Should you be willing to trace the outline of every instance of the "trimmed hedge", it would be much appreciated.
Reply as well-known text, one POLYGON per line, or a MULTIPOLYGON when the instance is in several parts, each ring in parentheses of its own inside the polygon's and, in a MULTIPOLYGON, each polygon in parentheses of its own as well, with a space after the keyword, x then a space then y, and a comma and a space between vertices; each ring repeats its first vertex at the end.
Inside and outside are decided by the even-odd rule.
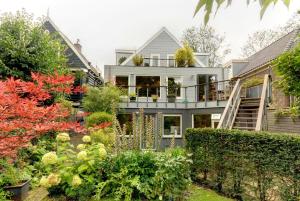
POLYGON ((234 130, 210 129, 207 128, 203 129, 187 129, 186 134, 187 149, 193 154, 192 158, 194 162, 192 166, 192 179, 196 180, 213 188, 219 192, 223 193, 238 200, 254 200, 267 201, 272 200, 295 201, 300 200, 300 136, 288 134, 277 134, 265 132, 254 132, 234 130))
POLYGON ((96 112, 94 113, 93 113, 85 118, 85 123, 87 127, 90 127, 101 124, 102 123, 108 122, 112 122, 113 120, 113 115, 105 112, 96 112))

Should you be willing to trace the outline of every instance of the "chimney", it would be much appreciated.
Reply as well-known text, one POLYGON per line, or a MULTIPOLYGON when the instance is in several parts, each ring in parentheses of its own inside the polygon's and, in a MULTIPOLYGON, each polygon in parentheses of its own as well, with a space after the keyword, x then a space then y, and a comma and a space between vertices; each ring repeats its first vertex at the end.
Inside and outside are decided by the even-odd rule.
POLYGON ((74 45, 77 50, 77 51, 81 53, 82 45, 81 47, 80 41, 78 38, 75 44, 74 42, 74 45))

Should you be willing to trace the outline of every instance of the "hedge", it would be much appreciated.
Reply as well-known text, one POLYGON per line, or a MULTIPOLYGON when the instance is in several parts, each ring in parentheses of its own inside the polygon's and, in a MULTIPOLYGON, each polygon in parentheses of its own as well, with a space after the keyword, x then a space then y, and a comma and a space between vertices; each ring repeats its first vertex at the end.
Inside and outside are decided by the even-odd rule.
POLYGON ((85 123, 87 127, 90 127, 101 124, 102 123, 108 122, 112 122, 113 120, 113 115, 110 114, 105 112, 97 112, 93 113, 85 118, 85 123))
POLYGON ((191 152, 193 161, 192 170, 193 174, 192 179, 207 185, 222 193, 239 200, 254 200, 267 201, 272 200, 295 201, 300 200, 300 136, 288 134, 279 134, 264 132, 255 132, 235 130, 212 129, 206 128, 204 129, 187 129, 186 136, 187 149, 191 152))

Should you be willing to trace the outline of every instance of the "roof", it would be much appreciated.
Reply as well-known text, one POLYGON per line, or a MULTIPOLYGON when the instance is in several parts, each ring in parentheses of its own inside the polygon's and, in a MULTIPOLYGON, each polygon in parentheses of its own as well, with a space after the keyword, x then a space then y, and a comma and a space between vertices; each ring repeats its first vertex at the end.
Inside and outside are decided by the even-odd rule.
POLYGON ((241 76, 250 72, 268 63, 278 57, 278 56, 294 47, 300 41, 296 39, 300 33, 300 29, 298 28, 285 35, 269 45, 246 59, 245 61, 249 62, 248 63, 239 74, 239 76, 241 76))
MULTIPOLYGON (((162 33, 164 32, 170 36, 179 46, 179 47, 183 47, 183 46, 179 41, 166 27, 162 27, 159 31, 154 34, 151 38, 146 41, 146 43, 144 43, 141 47, 136 50, 136 52, 126 59, 121 65, 125 65, 126 64, 131 60, 132 60, 133 57, 138 54, 153 41, 162 33)), ((203 63, 196 58, 195 57, 196 62, 201 65, 204 66, 206 66, 203 63)))
POLYGON ((95 67, 93 67, 83 54, 75 48, 74 44, 70 41, 68 37, 65 36, 53 22, 49 17, 46 17, 44 21, 43 26, 51 33, 58 33, 61 38, 63 41, 67 46, 66 53, 67 58, 68 56, 68 61, 67 63, 70 68, 71 68, 78 69, 76 68, 90 70, 96 74, 97 75, 101 74, 100 73, 95 67))

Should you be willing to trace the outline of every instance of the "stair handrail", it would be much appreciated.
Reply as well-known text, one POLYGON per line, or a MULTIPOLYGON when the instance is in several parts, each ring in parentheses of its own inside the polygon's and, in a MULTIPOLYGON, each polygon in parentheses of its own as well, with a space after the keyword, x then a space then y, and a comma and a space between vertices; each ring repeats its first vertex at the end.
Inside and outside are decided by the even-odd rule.
POLYGON ((217 128, 219 129, 222 128, 226 129, 230 129, 231 126, 233 121, 234 121, 234 117, 237 111, 239 102, 240 102, 240 97, 241 87, 240 80, 239 78, 236 82, 232 92, 229 98, 226 106, 223 113, 222 114, 220 121, 217 128))
POLYGON ((266 109, 269 101, 270 89, 269 90, 270 80, 270 75, 266 74, 265 73, 264 80, 261 95, 259 107, 258 113, 258 117, 257 119, 255 131, 259 131, 263 130, 262 126, 263 126, 266 115, 266 109))

